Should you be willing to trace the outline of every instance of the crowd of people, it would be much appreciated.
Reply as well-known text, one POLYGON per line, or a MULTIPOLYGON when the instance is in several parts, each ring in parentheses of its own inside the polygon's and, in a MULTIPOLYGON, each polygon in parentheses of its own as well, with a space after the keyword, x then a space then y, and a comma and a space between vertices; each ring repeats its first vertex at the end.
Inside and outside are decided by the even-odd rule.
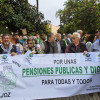
POLYGON ((90 52, 96 52, 100 51, 100 36, 99 31, 97 31, 93 34, 89 35, 87 34, 83 35, 82 36, 83 32, 82 30, 78 30, 72 34, 65 35, 62 39, 62 35, 58 33, 59 34, 54 35, 53 33, 46 34, 48 35, 42 34, 37 34, 34 36, 30 35, 30 36, 27 35, 23 36, 19 35, 16 33, 11 36, 8 34, 4 34, 1 36, 0 37, 0 54, 11 54, 12 56, 21 54, 25 54, 28 50, 32 51, 33 54, 42 54, 59 53, 76 53, 87 52, 85 51, 90 52))
MULTIPOLYGON (((82 30, 78 30, 75 32, 73 32, 73 34, 64 35, 62 39, 62 35, 58 33, 59 34, 54 35, 53 33, 46 34, 48 35, 42 34, 37 34, 34 36, 30 35, 30 36, 27 35, 23 36, 16 34, 16 33, 12 35, 6 34, 2 34, 4 35, 0 36, 0 54, 11 54, 11 56, 25 54, 28 50, 32 51, 32 54, 43 54, 66 53, 81 53, 85 54, 87 52, 100 52, 100 35, 99 31, 94 32, 94 34, 89 34, 91 35, 87 34, 83 35, 83 31, 82 30)), ((100 94, 99 95, 100 97, 100 94)))

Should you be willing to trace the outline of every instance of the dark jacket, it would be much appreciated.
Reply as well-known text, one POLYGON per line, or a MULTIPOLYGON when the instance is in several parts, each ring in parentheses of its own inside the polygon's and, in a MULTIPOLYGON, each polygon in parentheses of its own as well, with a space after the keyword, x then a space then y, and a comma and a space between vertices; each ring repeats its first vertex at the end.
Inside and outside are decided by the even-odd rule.
POLYGON ((44 43, 45 51, 44 49, 44 54, 57 53, 58 53, 58 49, 56 41, 55 41, 51 43, 47 41, 45 41, 44 43))
POLYGON ((76 47, 72 42, 71 45, 70 43, 66 49, 65 53, 80 53, 86 51, 88 51, 85 44, 83 43, 79 43, 78 47, 77 45, 76 47))
MULTIPOLYGON (((65 53, 66 45, 64 40, 61 40, 60 43, 62 53, 65 53)), ((56 41, 57 43, 57 40, 56 41)))
MULTIPOLYGON (((17 53, 16 46, 14 44, 11 50, 11 54, 13 52, 17 53)), ((2 48, 1 47, 0 45, 0 54, 8 54, 6 53, 2 53, 4 52, 2 48)))

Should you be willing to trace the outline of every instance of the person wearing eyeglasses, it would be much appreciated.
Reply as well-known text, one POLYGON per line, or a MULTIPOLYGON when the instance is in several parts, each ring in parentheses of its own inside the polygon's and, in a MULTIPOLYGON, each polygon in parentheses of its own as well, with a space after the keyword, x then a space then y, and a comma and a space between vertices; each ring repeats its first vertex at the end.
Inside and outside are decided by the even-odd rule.
POLYGON ((28 39, 27 42, 27 46, 24 50, 24 54, 25 53, 29 50, 32 51, 32 54, 42 54, 42 53, 39 47, 38 47, 33 39, 28 39))
POLYGON ((2 37, 2 44, 0 46, 0 54, 11 54, 11 56, 17 55, 18 53, 17 54, 18 50, 17 47, 11 43, 10 39, 10 35, 8 34, 4 34, 2 37))
POLYGON ((88 51, 85 44, 81 42, 80 41, 80 34, 76 32, 74 32, 71 38, 72 40, 72 41, 68 46, 65 51, 65 53, 80 53, 86 51, 88 51))

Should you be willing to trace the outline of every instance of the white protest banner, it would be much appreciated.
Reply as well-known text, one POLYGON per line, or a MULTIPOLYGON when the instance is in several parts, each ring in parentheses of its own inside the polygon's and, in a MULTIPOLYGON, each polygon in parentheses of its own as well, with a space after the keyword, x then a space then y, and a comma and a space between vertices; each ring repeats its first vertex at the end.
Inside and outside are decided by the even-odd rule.
POLYGON ((27 57, 24 55, 16 56, 12 57, 12 67, 8 67, 11 65, 9 64, 1 64, 0 67, 0 99, 3 100, 26 100, 39 99, 52 98, 67 97, 76 95, 81 94, 85 94, 89 93, 100 92, 100 53, 88 53, 85 55, 84 55, 81 53, 77 53, 73 54, 69 53, 61 54, 36 54, 32 55, 29 51, 29 55, 27 55, 27 57), (3 71, 6 67, 7 71, 7 74, 4 74, 3 71))

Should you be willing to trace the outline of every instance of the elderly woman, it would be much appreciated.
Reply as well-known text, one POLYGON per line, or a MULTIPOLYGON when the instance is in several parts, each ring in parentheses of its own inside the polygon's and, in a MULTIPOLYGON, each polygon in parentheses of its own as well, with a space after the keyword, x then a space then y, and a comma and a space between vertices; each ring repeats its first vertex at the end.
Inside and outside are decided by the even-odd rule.
POLYGON ((32 51, 33 54, 42 54, 42 53, 39 47, 36 45, 34 40, 29 38, 27 41, 27 48, 24 49, 24 53, 25 53, 29 50, 32 51))

